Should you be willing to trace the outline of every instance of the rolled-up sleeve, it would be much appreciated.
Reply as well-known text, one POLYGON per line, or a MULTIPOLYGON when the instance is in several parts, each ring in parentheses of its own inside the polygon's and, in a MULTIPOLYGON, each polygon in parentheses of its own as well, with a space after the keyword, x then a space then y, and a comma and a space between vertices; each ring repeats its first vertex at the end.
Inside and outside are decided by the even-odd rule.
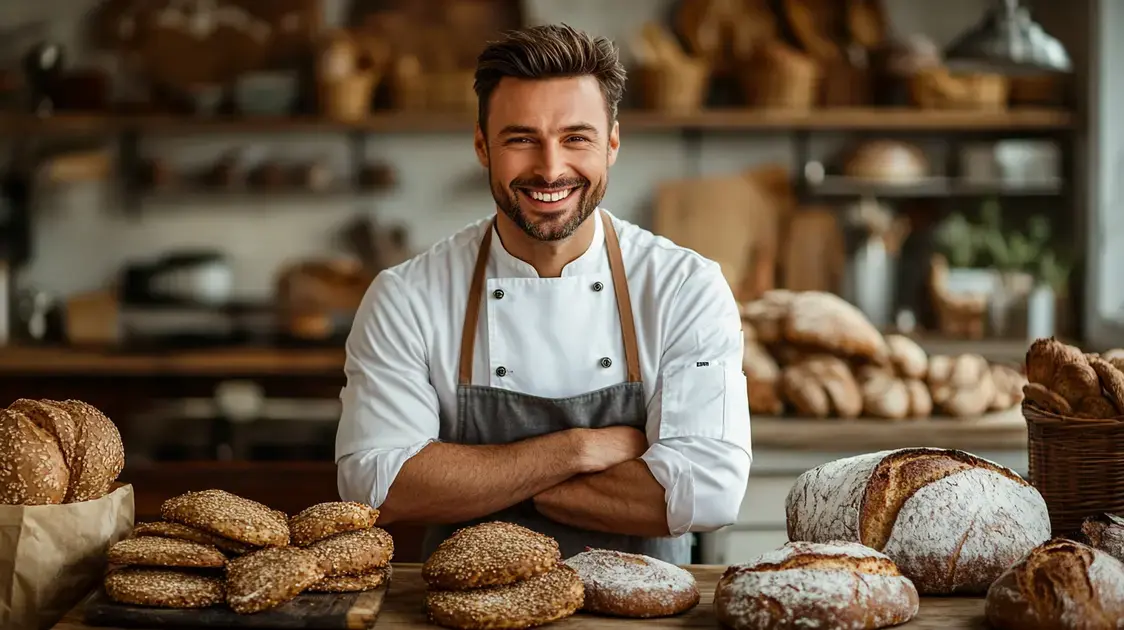
POLYGON ((751 464, 750 416, 746 379, 742 371, 743 341, 740 315, 733 295, 717 264, 710 264, 693 273, 680 288, 670 307, 656 388, 648 409, 648 435, 651 446, 642 458, 665 490, 668 524, 672 535, 716 530, 735 521, 746 490, 751 464))
POLYGON ((341 392, 342 412, 337 431, 335 447, 338 489, 342 499, 366 503, 377 507, 385 501, 388 491, 405 462, 439 435, 439 405, 436 392, 430 381, 426 349, 418 316, 413 312, 407 292, 393 272, 383 271, 377 276, 364 296, 346 343, 345 386, 341 392))

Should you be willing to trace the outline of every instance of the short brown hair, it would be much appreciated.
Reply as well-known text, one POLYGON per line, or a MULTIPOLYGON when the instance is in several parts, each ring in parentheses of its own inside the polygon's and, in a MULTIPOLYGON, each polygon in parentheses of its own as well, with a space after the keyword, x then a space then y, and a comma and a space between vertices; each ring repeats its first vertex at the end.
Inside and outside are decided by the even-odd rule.
POLYGON ((481 128, 485 127, 492 93, 504 77, 532 80, 584 76, 594 76, 599 83, 606 105, 610 123, 616 120, 619 105, 625 89, 626 73, 615 44, 605 37, 594 37, 564 24, 529 27, 505 33, 502 39, 490 43, 479 56, 475 76, 474 88, 478 98, 478 115, 481 128))

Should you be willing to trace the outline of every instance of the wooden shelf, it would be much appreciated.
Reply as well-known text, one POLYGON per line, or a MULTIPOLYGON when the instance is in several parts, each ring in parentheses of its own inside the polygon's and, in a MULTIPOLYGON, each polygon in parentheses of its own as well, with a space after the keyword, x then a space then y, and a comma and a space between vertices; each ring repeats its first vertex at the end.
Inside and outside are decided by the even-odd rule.
POLYGON ((986 182, 976 182, 944 177, 932 177, 919 182, 897 184, 878 181, 870 181, 839 176, 829 176, 819 183, 805 182, 807 192, 813 195, 828 197, 930 198, 935 197, 976 197, 993 195, 1015 197, 1044 197, 1062 195, 1063 187, 1061 180, 1043 182, 1027 185, 1014 184, 1002 181, 986 182))
MULTIPOLYGON (((622 131, 667 132, 687 130, 736 131, 852 130, 1002 132, 1007 131, 1065 131, 1075 127, 1075 118, 1069 111, 1058 109, 1021 108, 995 112, 921 110, 909 108, 832 108, 807 111, 737 109, 707 110, 691 114, 671 114, 643 111, 627 111, 620 113, 622 131)), ((471 113, 422 113, 387 112, 373 114, 362 122, 346 123, 310 117, 279 118, 263 117, 204 118, 160 116, 61 115, 45 119, 29 115, 0 113, 0 134, 81 135, 113 134, 128 131, 153 134, 223 133, 228 134, 348 132, 371 133, 435 133, 472 131, 474 117, 471 113)))

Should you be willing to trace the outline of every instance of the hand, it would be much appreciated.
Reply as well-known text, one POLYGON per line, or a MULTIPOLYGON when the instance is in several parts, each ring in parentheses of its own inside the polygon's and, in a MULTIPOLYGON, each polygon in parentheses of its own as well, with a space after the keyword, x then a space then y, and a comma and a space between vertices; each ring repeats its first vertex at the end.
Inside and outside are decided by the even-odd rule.
POLYGON ((579 443, 578 456, 583 473, 596 473, 625 462, 640 458, 648 450, 648 443, 644 432, 636 428, 625 426, 615 426, 599 429, 579 429, 579 443))

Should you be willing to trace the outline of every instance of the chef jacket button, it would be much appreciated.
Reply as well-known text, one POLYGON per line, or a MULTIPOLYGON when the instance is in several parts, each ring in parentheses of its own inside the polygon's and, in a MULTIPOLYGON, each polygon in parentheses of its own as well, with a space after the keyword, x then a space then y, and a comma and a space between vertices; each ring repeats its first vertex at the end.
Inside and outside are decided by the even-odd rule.
POLYGON ((505 367, 501 366, 495 370, 496 375, 499 377, 503 377, 506 375, 507 371, 505 367))
POLYGON ((603 290, 604 286, 602 282, 598 281, 594 283, 593 282, 592 288, 593 290, 598 292, 602 290, 603 290))
POLYGON ((496 299, 502 299, 505 295, 504 291, 500 289, 497 289, 493 291, 493 297, 496 299))
POLYGON ((607 368, 611 367, 612 363, 611 359, 607 357, 605 357, 600 360, 600 364, 603 368, 607 368))

